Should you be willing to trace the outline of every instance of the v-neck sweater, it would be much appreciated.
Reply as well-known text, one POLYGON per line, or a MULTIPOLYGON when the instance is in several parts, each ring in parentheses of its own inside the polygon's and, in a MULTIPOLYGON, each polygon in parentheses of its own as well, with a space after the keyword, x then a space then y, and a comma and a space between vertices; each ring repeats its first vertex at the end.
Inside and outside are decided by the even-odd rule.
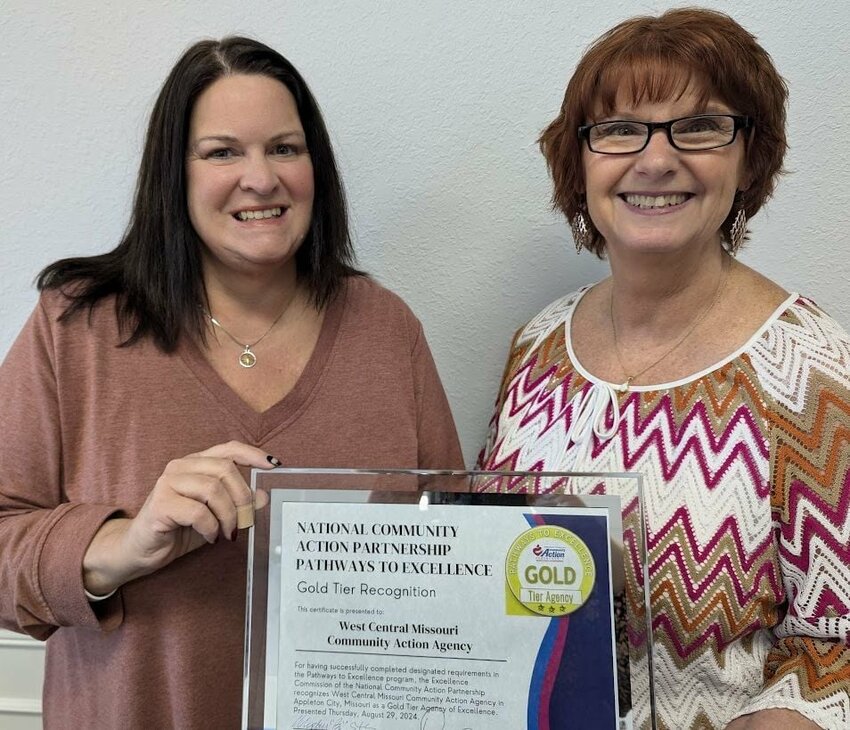
POLYGON ((259 414, 230 389, 193 342, 184 337, 175 352, 166 355, 148 339, 122 348, 113 298, 102 300, 90 313, 57 321, 68 302, 60 292, 45 292, 0 369, 0 626, 48 640, 43 706, 45 727, 238 728, 241 706, 247 537, 202 547, 157 572, 124 585, 111 599, 90 605, 83 591, 81 560, 92 537, 110 515, 135 515, 169 461, 233 439, 252 444, 281 459, 289 467, 462 468, 462 457, 450 410, 419 321, 399 298, 367 277, 351 277, 326 311, 316 346, 298 381, 285 398, 259 414))

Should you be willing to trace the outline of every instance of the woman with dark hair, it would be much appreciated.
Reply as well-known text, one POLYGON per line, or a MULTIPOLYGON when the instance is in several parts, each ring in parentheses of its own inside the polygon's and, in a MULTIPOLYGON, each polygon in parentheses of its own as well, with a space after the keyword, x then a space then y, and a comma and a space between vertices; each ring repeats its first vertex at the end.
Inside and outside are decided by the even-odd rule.
MULTIPOLYGON (((654 675, 659 727, 743 730, 822 727, 837 730, 850 727, 850 337, 810 299, 788 292, 733 258, 747 235, 747 222, 771 195, 784 158, 786 85, 755 38, 727 15, 704 9, 676 9, 657 17, 633 17, 602 35, 582 57, 568 85, 561 110, 539 140, 554 182, 554 203, 569 220, 577 248, 608 259, 612 273, 607 279, 556 300, 515 334, 481 463, 487 469, 641 472, 645 480, 647 552, 654 646, 654 675)), ((637 726, 645 725, 647 679, 632 676, 637 726)))
POLYGON ((130 225, 120 245, 106 255, 57 261, 40 273, 40 302, 0 369, 0 626, 48 640, 43 716, 47 727, 228 728, 239 726, 247 545, 237 529, 253 520, 252 498, 240 467, 268 468, 281 462, 304 467, 461 467, 462 459, 451 414, 420 324, 401 300, 353 268, 344 195, 323 118, 303 78, 281 55, 250 38, 195 43, 177 62, 158 97, 149 125, 130 225))

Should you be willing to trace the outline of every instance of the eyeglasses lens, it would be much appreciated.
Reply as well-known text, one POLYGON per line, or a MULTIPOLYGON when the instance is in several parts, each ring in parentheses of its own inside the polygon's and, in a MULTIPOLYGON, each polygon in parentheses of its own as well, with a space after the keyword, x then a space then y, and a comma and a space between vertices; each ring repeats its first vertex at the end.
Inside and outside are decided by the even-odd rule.
MULTIPOLYGON (((676 120, 669 125, 674 142, 677 147, 684 150, 703 150, 727 145, 733 141, 735 134, 735 123, 733 117, 724 115, 703 115, 676 120)), ((613 154, 625 154, 639 151, 646 145, 650 129, 645 123, 629 121, 613 121, 592 125, 589 130, 588 141, 592 151, 613 154)))
POLYGON ((693 150, 708 149, 725 145, 732 141, 735 132, 734 121, 731 116, 704 116, 688 118, 677 121, 671 125, 671 130, 674 141, 680 148, 693 150))

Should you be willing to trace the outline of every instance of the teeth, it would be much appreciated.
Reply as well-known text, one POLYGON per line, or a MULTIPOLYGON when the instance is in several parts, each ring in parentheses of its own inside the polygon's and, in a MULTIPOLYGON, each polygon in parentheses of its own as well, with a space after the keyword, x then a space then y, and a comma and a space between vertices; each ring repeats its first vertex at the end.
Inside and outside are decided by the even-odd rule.
POLYGON ((253 211, 241 211, 236 214, 237 218, 242 221, 253 220, 257 220, 266 218, 279 217, 282 213, 282 209, 278 207, 268 209, 253 211))
POLYGON ((645 209, 650 208, 659 208, 666 207, 683 203, 689 197, 685 194, 677 194, 654 196, 627 194, 624 197, 625 201, 630 205, 645 209))

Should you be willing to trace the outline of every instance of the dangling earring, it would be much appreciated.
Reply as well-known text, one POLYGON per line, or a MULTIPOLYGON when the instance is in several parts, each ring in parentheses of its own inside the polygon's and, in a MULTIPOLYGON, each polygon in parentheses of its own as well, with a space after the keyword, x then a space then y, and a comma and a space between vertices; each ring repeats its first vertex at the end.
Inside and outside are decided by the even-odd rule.
POLYGON ((743 206, 741 203, 730 229, 729 240, 729 252, 732 256, 736 256, 742 244, 746 238, 747 230, 747 217, 743 206))
POLYGON ((580 209, 570 222, 570 226, 576 249, 576 253, 579 254, 583 248, 587 248, 590 244, 592 240, 592 235, 587 220, 583 211, 580 209))

